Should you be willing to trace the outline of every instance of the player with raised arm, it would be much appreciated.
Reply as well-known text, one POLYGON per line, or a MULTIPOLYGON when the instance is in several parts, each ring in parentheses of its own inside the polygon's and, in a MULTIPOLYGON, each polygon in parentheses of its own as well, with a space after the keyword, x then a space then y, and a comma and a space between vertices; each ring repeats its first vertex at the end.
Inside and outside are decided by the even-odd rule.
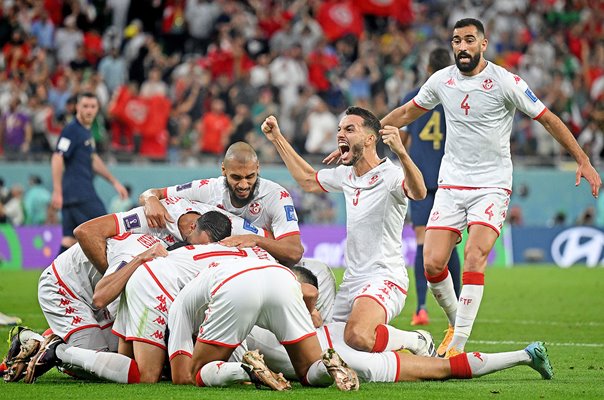
POLYGON ((488 256, 499 234, 506 215, 512 184, 512 163, 510 151, 510 137, 516 108, 541 123, 550 134, 568 151, 578 164, 575 185, 584 177, 590 185, 593 196, 597 197, 601 182, 600 177, 568 128, 535 95, 521 78, 485 59, 483 55, 488 45, 483 25, 478 19, 466 18, 456 22, 451 41, 456 64, 434 73, 412 100, 392 111, 381 121, 384 126, 406 126, 440 103, 444 106, 447 129, 447 140, 438 179, 439 186, 427 226, 424 247, 424 265, 430 289, 447 316, 450 326, 438 354, 452 356, 463 351, 477 315, 484 291, 484 275, 488 256), (463 287, 458 301, 453 288, 452 280, 445 267, 453 248, 460 240, 462 230, 468 228, 468 238, 464 250, 463 287))
POLYGON ((407 198, 420 199, 425 198, 426 190, 421 173, 410 158, 402 144, 397 128, 393 126, 381 127, 378 119, 367 110, 357 107, 349 107, 339 124, 337 138, 343 165, 336 168, 317 171, 295 152, 282 134, 274 116, 268 117, 262 125, 262 131, 275 146, 291 174, 304 191, 310 192, 331 191, 343 191, 346 200, 347 222, 346 270, 344 280, 336 297, 334 321, 346 321, 345 340, 351 347, 366 351, 382 351, 386 349, 399 349, 408 333, 400 331, 386 324, 402 311, 407 293, 408 279, 401 252, 402 228, 407 205, 407 198), (402 168, 396 166, 388 159, 380 159, 377 154, 376 144, 380 137, 399 158, 402 168))
MULTIPOLYGON (((417 244, 414 267, 415 285, 417 293, 417 308, 412 318, 411 325, 427 325, 429 320, 426 308, 427 281, 425 276, 423 255, 425 230, 438 186, 438 174, 444 152, 446 140, 446 126, 444 110, 441 104, 431 110, 407 126, 401 132, 402 141, 406 144, 409 154, 422 173, 427 189, 427 194, 425 199, 418 201, 411 201, 409 207, 417 244)), ((444 68, 451 64, 451 57, 448 50, 444 48, 437 48, 429 53, 428 73, 431 74, 444 68)), ((460 290, 460 261, 455 247, 447 264, 447 268, 452 278, 455 292, 458 297, 460 290)), ((406 103, 417 95, 419 87, 407 94, 401 104, 406 103)))
POLYGON ((222 165, 222 177, 196 180, 185 184, 158 189, 150 189, 142 193, 138 200, 144 205, 146 216, 150 227, 163 227, 173 220, 160 200, 170 196, 182 197, 206 203, 223 209, 271 232, 274 238, 264 236, 256 232, 249 232, 245 235, 236 233, 222 242, 228 246, 249 247, 258 246, 263 248, 286 266, 291 266, 299 262, 303 254, 296 212, 290 195, 286 189, 274 182, 259 177, 259 162, 255 151, 249 144, 242 142, 233 143, 227 150, 222 165))

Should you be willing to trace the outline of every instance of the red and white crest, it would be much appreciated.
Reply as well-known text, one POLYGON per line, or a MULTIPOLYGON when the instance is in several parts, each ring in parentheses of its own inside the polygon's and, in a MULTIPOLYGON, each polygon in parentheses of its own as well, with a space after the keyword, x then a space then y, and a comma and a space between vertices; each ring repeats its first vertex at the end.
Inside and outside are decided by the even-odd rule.
POLYGON ((248 208, 251 214, 256 215, 260 213, 261 209, 260 203, 258 202, 253 202, 255 203, 251 203, 248 208))
POLYGON ((440 216, 438 211, 434 211, 436 212, 433 212, 430 219, 432 220, 430 221, 435 221, 439 219, 439 215, 440 216))
POLYGON ((514 74, 514 78, 517 85, 521 80, 521 78, 519 76, 515 75, 514 74))
POLYGON ((489 78, 488 78, 483 81, 482 85, 485 90, 490 90, 493 86, 493 81, 489 78))
POLYGON ((368 185, 372 185, 373 184, 378 180, 379 176, 378 174, 374 175, 370 178, 370 179, 368 183, 370 184, 368 185))

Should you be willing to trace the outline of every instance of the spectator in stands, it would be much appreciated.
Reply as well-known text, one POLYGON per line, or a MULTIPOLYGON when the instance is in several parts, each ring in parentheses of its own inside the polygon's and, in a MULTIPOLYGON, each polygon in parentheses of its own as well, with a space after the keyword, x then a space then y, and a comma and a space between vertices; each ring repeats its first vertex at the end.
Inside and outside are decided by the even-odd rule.
POLYGON ((54 44, 55 26, 48 13, 46 10, 42 9, 37 19, 32 22, 31 30, 31 34, 36 38, 36 41, 39 47, 48 50, 54 49, 54 44))
POLYGON ((84 36, 82 32, 76 28, 76 17, 73 15, 68 15, 65 19, 61 28, 57 29, 55 37, 56 52, 59 62, 63 65, 68 65, 76 56, 77 52, 77 48, 83 44, 84 36))
POLYGON ((316 102, 306 121, 306 125, 308 133, 305 145, 306 151, 311 154, 316 154, 325 155, 330 153, 333 148, 333 144, 336 140, 336 134, 338 126, 338 120, 334 114, 329 109, 326 103, 321 98, 316 98, 316 102))
POLYGON ((2 51, 5 67, 9 75, 25 71, 29 68, 31 59, 31 50, 29 45, 25 39, 25 34, 21 29, 17 28, 12 31, 11 37, 10 41, 3 46, 2 51))
POLYGON ((211 101, 211 106, 210 111, 203 116, 198 126, 199 140, 199 150, 203 153, 217 155, 222 155, 232 133, 232 125, 231 118, 225 112, 225 103, 222 99, 216 98, 211 101))
POLYGON ((48 217, 48 211, 50 207, 51 199, 51 193, 42 183, 42 179, 37 175, 31 175, 29 178, 29 188, 27 189, 23 198, 23 206, 25 214, 25 225, 42 225, 47 223, 48 217))
POLYGON ((127 73, 126 63, 123 57, 119 53, 119 49, 115 47, 112 47, 107 55, 101 59, 98 67, 98 71, 101 75, 111 95, 118 87, 126 83, 127 73))
POLYGON ((148 78, 143 83, 140 90, 140 94, 142 97, 165 96, 167 95, 168 89, 166 83, 162 81, 161 76, 161 69, 155 66, 150 69, 148 74, 148 78))
POLYGON ((30 116, 20 109, 20 99, 14 94, 9 105, 9 110, 0 117, 0 152, 3 151, 5 157, 12 159, 21 158, 29 153, 33 134, 31 120, 30 116))
POLYGON ((18 184, 14 184, 10 189, 11 197, 4 206, 4 213, 7 219, 7 222, 15 226, 21 226, 25 222, 25 218, 23 206, 23 198, 24 190, 22 185, 18 184))
POLYGON ((61 75, 57 77, 56 84, 49 89, 48 96, 48 100, 50 104, 53 108, 58 118, 61 118, 66 112, 66 105, 68 100, 72 97, 73 93, 69 86, 68 77, 65 75, 61 75))

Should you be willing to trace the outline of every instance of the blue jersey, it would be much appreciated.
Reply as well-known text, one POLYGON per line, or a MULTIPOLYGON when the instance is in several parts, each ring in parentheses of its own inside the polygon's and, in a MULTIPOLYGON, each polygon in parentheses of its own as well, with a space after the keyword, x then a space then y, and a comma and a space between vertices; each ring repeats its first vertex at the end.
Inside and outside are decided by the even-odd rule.
MULTIPOLYGON (((409 155, 422 173, 428 190, 436 190, 438 187, 438 176, 442 158, 444 154, 446 132, 445 117, 442 105, 439 105, 434 108, 410 124, 406 126, 406 130, 411 137, 411 145, 409 149, 409 155)), ((405 104, 416 96, 419 91, 419 87, 406 95, 401 104, 405 104)))
POLYGON ((63 203, 66 205, 78 203, 92 199, 98 199, 93 184, 94 173, 92 167, 92 155, 95 151, 95 147, 90 130, 85 128, 75 117, 69 124, 65 126, 58 141, 56 151, 63 155, 65 167, 62 182, 63 203))

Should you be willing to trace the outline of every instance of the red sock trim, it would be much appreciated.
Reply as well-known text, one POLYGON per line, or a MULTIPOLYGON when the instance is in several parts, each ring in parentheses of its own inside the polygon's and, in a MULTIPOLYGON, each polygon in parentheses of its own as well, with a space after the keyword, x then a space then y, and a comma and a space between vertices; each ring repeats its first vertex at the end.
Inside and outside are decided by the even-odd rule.
POLYGON ((451 377, 461 379, 468 379, 472 378, 472 372, 467 357, 467 353, 463 353, 452 357, 449 359, 451 371, 451 377))
POLYGON ((449 275, 448 266, 446 266, 444 270, 440 273, 436 275, 432 276, 429 276, 425 271, 425 276, 428 282, 433 283, 438 283, 446 279, 449 275))
POLYGON ((51 328, 49 328, 43 332, 42 336, 46 338, 47 337, 54 333, 53 332, 51 328))
POLYGON ((375 342, 371 352, 383 352, 386 348, 389 338, 389 334, 388 330, 386 326, 381 324, 376 327, 375 332, 375 342))
POLYGON ((138 366, 135 360, 132 360, 129 367, 128 374, 128 384, 133 384, 140 383, 140 373, 138 367, 138 366))
POLYGON ((201 368, 196 375, 196 382, 197 386, 201 387, 205 387, 206 386, 201 377, 201 368))
POLYGON ((473 285, 483 285, 484 287, 484 273, 478 272, 463 272, 462 277, 462 281, 464 285, 468 284, 473 285))

